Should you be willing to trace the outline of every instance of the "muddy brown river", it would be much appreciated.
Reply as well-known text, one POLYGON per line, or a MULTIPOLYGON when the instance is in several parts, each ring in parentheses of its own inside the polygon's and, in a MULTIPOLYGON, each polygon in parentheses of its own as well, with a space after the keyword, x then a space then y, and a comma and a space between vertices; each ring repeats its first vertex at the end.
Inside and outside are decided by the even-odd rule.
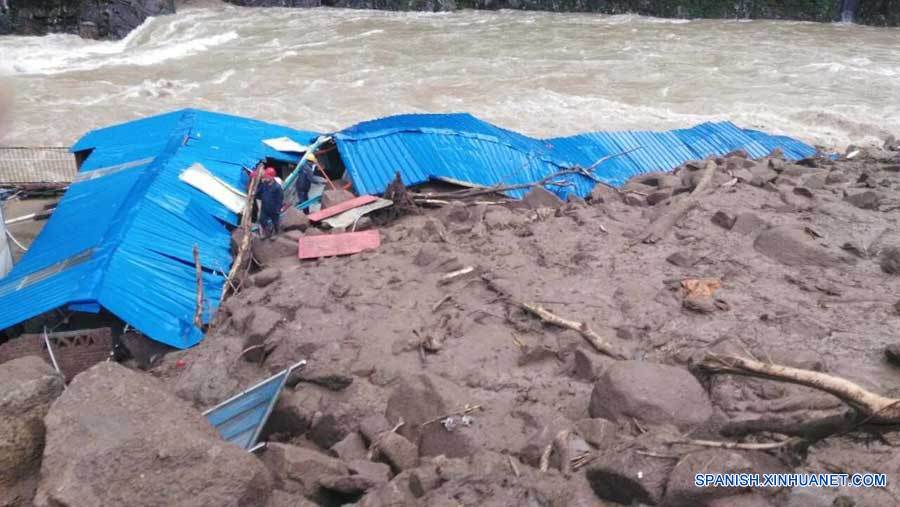
POLYGON ((2 145, 67 145, 89 128, 183 107, 196 107, 250 116, 312 130, 335 130, 368 118, 396 113, 466 111, 511 129, 534 135, 563 135, 585 130, 684 127, 706 120, 729 119, 745 127, 763 128, 832 147, 870 141, 900 129, 900 30, 851 25, 769 21, 665 20, 644 17, 511 12, 399 13, 326 9, 249 9, 217 5, 183 8, 177 15, 149 20, 121 42, 87 41, 67 34, 42 37, 0 37, 0 74, 14 93, 12 118, 2 145))

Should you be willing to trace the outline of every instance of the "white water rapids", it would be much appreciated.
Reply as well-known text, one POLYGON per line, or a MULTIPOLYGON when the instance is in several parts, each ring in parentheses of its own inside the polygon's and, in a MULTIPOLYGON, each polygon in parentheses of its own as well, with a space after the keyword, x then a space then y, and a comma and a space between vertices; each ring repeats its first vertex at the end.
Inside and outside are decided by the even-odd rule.
POLYGON ((13 91, 12 110, 1 145, 68 145, 89 129, 182 107, 195 107, 254 117, 308 130, 331 131, 374 117, 398 113, 466 111, 510 129, 537 136, 565 135, 583 131, 632 128, 663 129, 689 126, 702 121, 728 119, 744 127, 760 128, 832 147, 873 141, 889 132, 900 134, 900 29, 795 22, 706 20, 686 21, 627 16, 511 12, 401 13, 328 9, 250 9, 216 5, 208 8, 187 8, 172 16, 150 19, 121 42, 87 41, 71 35, 36 37, 0 37, 0 76, 13 91))

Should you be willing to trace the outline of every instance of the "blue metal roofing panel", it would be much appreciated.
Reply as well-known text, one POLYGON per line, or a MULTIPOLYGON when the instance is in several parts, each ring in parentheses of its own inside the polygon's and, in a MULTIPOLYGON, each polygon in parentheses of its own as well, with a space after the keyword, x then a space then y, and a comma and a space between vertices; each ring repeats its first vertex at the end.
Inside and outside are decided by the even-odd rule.
POLYGON ((76 151, 92 149, 78 175, 35 242, 0 286, 0 330, 57 307, 69 305, 73 309, 87 309, 99 304, 152 339, 183 349, 201 341, 203 332, 192 324, 196 301, 196 276, 192 248, 197 244, 203 269, 204 293, 209 306, 203 309, 203 322, 208 322, 219 302, 226 274, 232 262, 228 224, 236 224, 237 216, 206 194, 180 180, 179 175, 191 165, 198 162, 218 178, 238 188, 247 181, 242 166, 250 167, 270 152, 261 140, 285 135, 304 144, 317 135, 313 133, 289 129, 252 120, 189 109, 90 132, 72 148, 76 151))
POLYGON ((744 133, 758 142, 769 152, 777 148, 781 148, 787 158, 797 160, 814 156, 817 153, 815 148, 792 138, 786 136, 772 135, 760 131, 749 129, 743 129, 744 133))
POLYGON ((223 439, 232 442, 246 450, 251 450, 256 444, 260 434, 290 374, 294 369, 301 368, 305 365, 306 361, 301 361, 231 398, 208 410, 204 414, 223 439))
MULTIPOLYGON (((729 123, 707 123, 688 129, 666 132, 627 131, 621 132, 597 132, 543 140, 535 139, 497 127, 467 114, 427 114, 394 116, 360 123, 334 135, 340 155, 358 192, 372 194, 381 193, 399 171, 405 185, 421 184, 432 178, 445 178, 484 186, 507 185, 533 182, 563 169, 575 166, 590 167, 603 157, 628 152, 604 162, 594 172, 597 180, 619 186, 636 174, 652 171, 669 171, 691 159, 724 154, 738 148, 745 149, 756 158, 769 153, 759 138, 748 134, 729 123)), ((570 192, 586 197, 596 183, 592 178, 576 175, 566 178, 574 187, 547 187, 563 198, 570 192)), ((507 191, 510 197, 521 198, 527 190, 507 191)))

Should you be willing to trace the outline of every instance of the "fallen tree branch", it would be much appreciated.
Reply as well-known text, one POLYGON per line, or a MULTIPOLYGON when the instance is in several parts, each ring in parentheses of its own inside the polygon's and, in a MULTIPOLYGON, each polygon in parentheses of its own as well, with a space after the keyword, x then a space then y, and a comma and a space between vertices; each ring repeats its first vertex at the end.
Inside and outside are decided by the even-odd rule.
POLYGON ((862 423, 869 422, 876 424, 900 424, 900 399, 888 398, 871 392, 848 380, 824 373, 796 368, 744 358, 711 354, 705 357, 698 365, 701 369, 713 373, 735 374, 793 383, 829 393, 855 408, 860 412, 864 419, 862 423))
POLYGON ((520 303, 517 305, 537 317, 544 322, 576 331, 597 351, 616 359, 625 359, 625 355, 618 351, 615 351, 612 346, 596 333, 590 327, 586 322, 580 322, 568 320, 561 317, 550 312, 539 305, 527 303, 520 303))
POLYGON ((596 351, 616 359, 626 359, 625 354, 617 350, 613 346, 591 329, 587 323, 574 321, 563 318, 551 312, 536 304, 517 301, 502 288, 489 279, 482 277, 488 288, 500 295, 510 303, 539 318, 541 321, 578 332, 596 351))
POLYGON ((797 438, 791 438, 778 442, 760 443, 746 443, 718 441, 687 439, 675 439, 667 441, 668 444, 676 444, 691 445, 732 450, 772 450, 806 443, 805 439, 797 438))
POLYGON ((702 177, 691 193, 686 197, 673 204, 667 213, 663 215, 651 224, 648 233, 641 239, 642 243, 651 244, 661 241, 675 225, 680 220, 692 209, 700 204, 698 198, 702 192, 703 193, 711 181, 717 167, 714 161, 708 160, 704 169, 702 177))

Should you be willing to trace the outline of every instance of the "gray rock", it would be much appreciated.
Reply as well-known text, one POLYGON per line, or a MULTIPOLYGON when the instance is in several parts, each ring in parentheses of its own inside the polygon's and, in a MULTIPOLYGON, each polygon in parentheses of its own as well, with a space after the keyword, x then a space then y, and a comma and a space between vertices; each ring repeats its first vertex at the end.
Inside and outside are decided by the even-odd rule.
POLYGON ((626 505, 643 504, 657 505, 661 503, 670 473, 675 465, 672 460, 662 459, 639 454, 633 448, 601 454, 596 462, 588 468, 585 474, 588 481, 595 494, 602 499, 626 505))
POLYGON ((263 465, 252 455, 223 439, 198 411, 170 393, 162 383, 152 376, 138 373, 112 362, 102 362, 77 376, 67 389, 53 405, 46 417, 47 437, 41 473, 42 478, 35 503, 39 506, 80 505, 133 505, 137 499, 143 505, 187 505, 266 506, 272 487, 271 478, 263 465))
POLYGON ((367 477, 358 475, 336 476, 327 475, 319 478, 319 485, 326 489, 350 496, 360 495, 381 485, 367 477))
POLYGON ((697 261, 694 257, 687 253, 679 251, 669 255, 666 259, 667 262, 676 266, 686 268, 693 267, 697 261))
POLYGON ((589 412, 591 417, 609 419, 615 421, 628 421, 632 418, 650 425, 671 424, 685 430, 704 424, 713 414, 712 405, 703 387, 687 370, 671 366, 640 361, 619 361, 609 366, 595 385, 590 399, 589 412))
POLYGON ((0 505, 30 504, 37 485, 35 479, 41 466, 41 456, 44 449, 45 431, 44 419, 53 401, 62 393, 64 385, 62 377, 44 360, 36 356, 28 356, 0 364, 0 505))
POLYGON ((647 200, 644 196, 637 194, 628 192, 624 194, 623 198, 623 202, 627 205, 637 207, 642 207, 647 206, 647 200))
POLYGON ((20 35, 42 35, 59 32, 78 34, 85 38, 100 39, 122 39, 148 17, 175 13, 175 0, 97 0, 87 1, 9 0, 0 3, 10 8, 0 10, 0 33, 12 33, 20 35), (2 26, 5 18, 8 26, 2 26))
POLYGON ((543 187, 537 186, 530 190, 521 201, 521 205, 528 209, 551 208, 555 209, 559 208, 565 203, 555 194, 543 187))
POLYGON ((359 424, 359 432, 370 445, 383 433, 393 428, 387 418, 379 414, 374 414, 363 418, 359 424))
POLYGON ((804 230, 796 227, 780 226, 761 232, 754 241, 754 248, 760 253, 783 264, 791 266, 816 266, 827 267, 840 265, 851 258, 843 257, 816 244, 804 230))
POLYGON ((873 191, 865 191, 860 193, 852 194, 847 195, 844 199, 847 202, 861 209, 869 210, 873 210, 877 209, 881 201, 881 196, 877 193, 873 191))
POLYGON ((668 199, 672 196, 672 191, 669 189, 665 190, 661 190, 654 192, 650 194, 646 197, 646 201, 648 205, 653 206, 664 201, 668 199))
POLYGON ((471 453, 471 446, 466 435, 459 431, 447 431, 440 423, 423 424, 448 413, 448 404, 438 391, 433 380, 425 374, 400 382, 388 399, 385 415, 392 425, 402 419, 405 423, 398 431, 417 447, 421 456, 434 456, 442 454, 449 457, 458 457, 471 453))

